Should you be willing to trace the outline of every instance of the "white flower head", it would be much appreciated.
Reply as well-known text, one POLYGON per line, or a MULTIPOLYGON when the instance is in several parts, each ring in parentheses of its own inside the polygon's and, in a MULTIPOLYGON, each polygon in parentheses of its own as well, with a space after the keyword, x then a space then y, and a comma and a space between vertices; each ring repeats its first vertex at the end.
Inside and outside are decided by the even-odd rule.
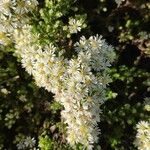
POLYGON ((134 145, 140 150, 149 150, 150 146, 150 122, 146 121, 140 121, 137 125, 137 131, 136 140, 134 141, 134 145))
POLYGON ((102 36, 95 35, 97 36, 92 36, 89 38, 89 42, 91 47, 93 50, 96 49, 101 48, 102 42, 102 38, 101 40, 102 36))
POLYGON ((82 19, 77 20, 72 18, 70 19, 69 20, 69 26, 68 27, 71 34, 73 33, 77 33, 81 31, 81 30, 84 26, 84 20, 82 19))

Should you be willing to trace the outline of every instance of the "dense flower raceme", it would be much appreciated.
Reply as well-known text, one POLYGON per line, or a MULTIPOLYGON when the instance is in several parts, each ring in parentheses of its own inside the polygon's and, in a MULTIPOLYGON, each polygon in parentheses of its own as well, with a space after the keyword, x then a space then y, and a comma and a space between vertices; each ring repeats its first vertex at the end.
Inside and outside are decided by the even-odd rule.
MULTIPOLYGON (((2 19, 0 24, 4 30, 3 32, 1 29, 1 35, 6 35, 7 39, 10 34, 15 44, 16 51, 15 52, 16 55, 21 58, 22 65, 31 76, 32 74, 36 82, 39 87, 43 87, 47 90, 55 93, 55 99, 63 105, 64 109, 61 114, 64 121, 67 125, 67 139, 71 146, 75 146, 75 144, 80 143, 84 145, 88 149, 92 149, 94 143, 98 142, 98 138, 99 130, 97 124, 100 120, 100 105, 104 102, 105 98, 105 91, 106 85, 110 82, 110 78, 107 72, 108 68, 115 57, 112 47, 107 44, 102 38, 101 36, 92 36, 87 40, 83 35, 79 42, 75 43, 75 49, 78 54, 71 59, 63 58, 63 51, 61 51, 51 43, 45 46, 38 44, 38 40, 40 36, 31 32, 32 26, 27 25, 29 17, 26 22, 23 18, 15 21, 17 15, 21 14, 25 14, 32 10, 33 6, 37 5, 37 0, 19 1, 15 1, 3 0, 0 6, 2 11, 3 6, 8 6, 1 16, 2 19), (10 18, 10 26, 5 26, 6 21, 10 18), (31 9, 27 9, 29 5, 31 9), (25 7, 22 8, 23 3, 25 7), (11 15, 15 14, 16 16, 11 15), (12 13, 10 12, 15 11, 12 13)), ((4 38, 0 38, 2 44, 7 44, 6 39, 4 38)))
POLYGON ((134 143, 135 146, 140 150, 149 150, 150 148, 150 122, 148 121, 140 121, 137 125, 137 132, 136 139, 134 143))
POLYGON ((15 30, 14 34, 14 38, 16 42, 16 53, 22 57, 21 61, 23 66, 27 71, 28 73, 33 75, 38 86, 43 87, 49 91, 55 92, 55 99, 63 105, 64 109, 61 113, 65 123, 67 123, 67 140, 73 147, 77 142, 82 144, 89 149, 92 149, 94 143, 98 141, 99 128, 97 128, 97 124, 100 120, 100 112, 101 112, 99 108, 105 99, 105 91, 106 85, 110 82, 110 78, 108 74, 107 75, 107 70, 113 60, 115 56, 112 47, 107 45, 107 43, 103 40, 101 36, 92 36, 88 39, 81 37, 80 41, 75 44, 75 48, 78 54, 78 55, 73 58, 69 60, 63 57, 63 52, 59 51, 51 44, 43 47, 38 44, 35 44, 38 39, 39 35, 33 35, 30 30, 31 30, 31 26, 24 26, 22 32, 15 30))
POLYGON ((97 124, 100 120, 100 106, 105 99, 105 92, 106 84, 110 82, 110 79, 106 72, 107 68, 110 64, 109 58, 108 58, 106 53, 111 53, 113 57, 114 55, 112 47, 107 45, 104 40, 100 39, 102 38, 97 36, 95 37, 90 37, 89 39, 85 39, 85 37, 81 38, 80 42, 75 44, 78 54, 77 58, 72 59, 68 62, 69 66, 67 68, 67 74, 65 78, 66 87, 60 95, 60 97, 56 95, 56 99, 61 100, 61 102, 65 108, 62 112, 62 116, 68 125, 68 138, 69 143, 73 145, 76 143, 81 143, 87 147, 88 149, 92 149, 93 143, 98 141, 99 128, 97 128, 97 124), (102 66, 98 66, 101 61, 101 57, 104 57, 103 61, 102 66))

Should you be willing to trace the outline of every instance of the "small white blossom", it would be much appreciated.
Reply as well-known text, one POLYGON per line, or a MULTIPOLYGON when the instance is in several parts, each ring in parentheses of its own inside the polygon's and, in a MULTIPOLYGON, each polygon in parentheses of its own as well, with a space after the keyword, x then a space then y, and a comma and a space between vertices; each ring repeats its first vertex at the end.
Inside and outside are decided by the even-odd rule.
POLYGON ((77 20, 72 18, 69 20, 69 26, 68 27, 71 34, 74 33, 80 32, 81 30, 84 26, 84 20, 80 19, 81 20, 77 20))
POLYGON ((140 121, 137 125, 137 130, 136 141, 135 139, 134 144, 138 149, 139 150, 150 150, 150 122, 146 121, 140 121))

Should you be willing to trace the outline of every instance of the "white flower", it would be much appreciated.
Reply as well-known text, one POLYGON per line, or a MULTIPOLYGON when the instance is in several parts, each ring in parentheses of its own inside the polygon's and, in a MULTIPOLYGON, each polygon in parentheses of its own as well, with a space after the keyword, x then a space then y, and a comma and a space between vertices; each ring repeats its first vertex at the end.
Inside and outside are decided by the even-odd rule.
POLYGON ((27 59, 22 59, 21 63, 22 61, 22 65, 30 75, 33 73, 33 63, 31 59, 29 58, 25 58, 27 59))
POLYGON ((71 18, 69 21, 69 26, 68 26, 70 33, 76 33, 81 31, 83 24, 84 23, 82 19, 78 20, 74 19, 71 18))
POLYGON ((143 132, 144 132, 150 127, 150 123, 146 121, 140 121, 137 125, 137 127, 138 131, 142 133, 143 132))
POLYGON ((134 145, 140 150, 149 150, 150 146, 150 122, 146 121, 140 121, 137 125, 137 131, 136 140, 134 141, 134 145))
POLYGON ((11 16, 6 16, 2 14, 1 13, 0 19, 1 17, 0 25, 1 23, 1 27, 2 25, 5 30, 5 32, 10 33, 12 33, 14 29, 15 25, 14 21, 13 23, 12 20, 12 16, 10 15, 11 16))
POLYGON ((90 50, 93 50, 101 48, 102 42, 101 37, 102 39, 101 35, 100 38, 97 34, 94 38, 92 35, 89 39, 89 42, 92 49, 90 50))
POLYGON ((88 42, 85 37, 86 36, 82 36, 79 41, 80 42, 77 42, 74 44, 76 52, 77 51, 78 52, 84 49, 86 49, 84 50, 88 49, 88 43, 87 45, 88 42))

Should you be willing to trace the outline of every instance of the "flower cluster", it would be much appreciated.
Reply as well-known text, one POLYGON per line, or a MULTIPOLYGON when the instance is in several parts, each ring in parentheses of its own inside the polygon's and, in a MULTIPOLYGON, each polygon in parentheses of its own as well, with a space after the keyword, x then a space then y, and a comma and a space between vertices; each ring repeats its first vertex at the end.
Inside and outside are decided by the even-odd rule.
POLYGON ((78 53, 78 55, 76 58, 72 59, 68 62, 67 71, 64 81, 65 80, 66 85, 61 94, 56 95, 56 99, 60 100, 63 105, 65 109, 62 112, 62 116, 67 124, 68 125, 67 129, 68 139, 67 137, 68 142, 72 145, 79 143, 83 144, 87 149, 93 149, 93 143, 98 142, 98 136, 101 131, 97 128, 97 124, 100 120, 100 105, 104 102, 105 98, 105 91, 106 85, 110 82, 110 78, 107 73, 108 66, 110 66, 110 62, 114 59, 114 55, 113 48, 107 45, 105 41, 101 39, 101 36, 91 36, 88 40, 83 36, 80 41, 75 44, 75 48, 78 53))
POLYGON ((14 31, 14 35, 16 51, 15 53, 19 56, 21 57, 22 66, 25 68, 28 73, 34 76, 36 82, 39 87, 43 87, 49 91, 56 93, 59 91, 59 87, 61 86, 61 80, 62 80, 65 69, 64 70, 65 65, 65 61, 63 59, 62 54, 57 52, 59 50, 51 44, 45 46, 41 46, 37 43, 36 42, 38 39, 38 35, 35 35, 31 33, 31 26, 28 25, 23 27, 22 32, 20 32, 17 30, 14 31))
POLYGON ((90 149, 93 145, 98 139, 99 129, 97 128, 97 124, 100 120, 100 112, 101 112, 99 108, 105 99, 105 91, 106 85, 110 82, 110 78, 108 74, 107 75, 107 70, 111 63, 114 59, 115 55, 114 56, 113 48, 106 43, 101 36, 92 36, 88 39, 81 37, 80 41, 75 44, 75 48, 78 54, 78 55, 70 60, 63 58, 63 52, 58 52, 57 48, 51 44, 43 47, 38 44, 35 44, 35 40, 38 40, 38 35, 33 35, 30 30, 31 26, 25 26, 21 33, 16 31, 14 35, 16 43, 16 51, 21 57, 21 61, 23 66, 27 71, 28 73, 33 75, 38 86, 43 87, 49 91, 55 92, 55 99, 63 105, 64 109, 61 114, 64 121, 68 125, 67 129, 67 138, 68 142, 72 145, 79 143, 90 149))
POLYGON ((36 7, 38 4, 37 0, 5 0, 1 0, 0 3, 0 44, 6 45, 10 43, 10 42, 14 40, 10 38, 13 33, 14 29, 20 29, 29 21, 29 17, 27 15, 28 13, 33 11, 36 7))
MULTIPOLYGON (((98 128, 98 123, 100 120, 100 106, 105 100, 105 92, 106 86, 111 80, 107 72, 111 64, 115 57, 115 54, 113 50, 113 47, 109 45, 103 40, 101 36, 92 36, 88 39, 81 37, 79 42, 75 43, 74 47, 77 55, 75 55, 70 59, 64 57, 64 51, 59 49, 51 43, 43 45, 39 43, 41 34, 36 34, 32 32, 32 27, 23 19, 19 19, 21 20, 16 20, 17 24, 12 26, 13 31, 10 30, 6 32, 11 34, 16 49, 15 53, 21 60, 22 65, 30 75, 33 75, 36 83, 39 87, 43 87, 47 90, 53 92, 55 95, 55 100, 59 102, 64 106, 64 110, 61 112, 62 118, 67 125, 67 141, 73 146, 79 143, 89 150, 93 149, 93 144, 98 142, 98 136, 100 132, 98 128)), ((25 14, 32 10, 33 6, 38 4, 34 0, 26 1, 19 1, 11 3, 11 9, 17 14, 25 14), (30 5, 31 10, 26 8, 30 5), (22 8, 18 6, 26 6, 22 8)), ((75 33, 81 29, 83 22, 71 20, 69 22, 69 26, 71 33, 75 33)), ((5 18, 1 24, 6 22, 5 18)), ((13 22, 11 17, 11 24, 16 22, 13 22)), ((6 13, 6 16, 12 16, 6 13)), ((3 27, 7 30, 8 30, 8 27, 3 27)), ((16 19, 16 15, 14 18, 16 19)))
POLYGON ((137 125, 137 132, 136 139, 134 143, 135 146, 140 150, 149 150, 150 148, 150 122, 146 121, 140 121, 137 125))

